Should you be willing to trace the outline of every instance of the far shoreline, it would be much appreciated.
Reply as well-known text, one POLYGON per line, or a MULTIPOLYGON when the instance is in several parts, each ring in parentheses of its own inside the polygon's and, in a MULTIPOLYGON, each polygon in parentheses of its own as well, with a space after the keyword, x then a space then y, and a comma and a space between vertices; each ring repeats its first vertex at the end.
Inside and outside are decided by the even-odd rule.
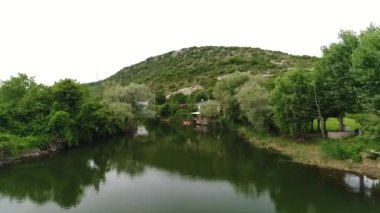
POLYGON ((271 150, 283 155, 289 157, 292 162, 324 169, 332 169, 341 171, 346 172, 350 172, 361 175, 365 175, 372 178, 380 179, 380 162, 377 160, 373 160, 365 158, 360 162, 354 162, 350 160, 339 160, 328 157, 321 151, 319 146, 315 144, 309 143, 296 143, 290 140, 280 136, 278 137, 273 136, 263 137, 258 137, 253 134, 245 127, 241 127, 237 129, 237 133, 245 139, 249 143, 256 147, 268 150, 271 150))

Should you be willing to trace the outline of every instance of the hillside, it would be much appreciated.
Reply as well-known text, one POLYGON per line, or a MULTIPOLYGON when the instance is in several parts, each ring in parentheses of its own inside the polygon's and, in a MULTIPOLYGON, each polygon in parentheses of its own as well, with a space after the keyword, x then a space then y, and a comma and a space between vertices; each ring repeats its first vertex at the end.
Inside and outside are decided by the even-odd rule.
POLYGON ((175 91, 184 87, 200 85, 206 88, 214 85, 217 79, 217 77, 237 71, 244 72, 249 72, 254 75, 262 75, 268 77, 274 77, 294 67, 311 68, 317 59, 316 57, 304 56, 296 56, 277 51, 264 50, 257 48, 235 47, 192 47, 166 53, 162 55, 151 57, 140 63, 124 68, 115 74, 104 80, 105 81, 111 80, 125 84, 132 82, 148 84, 154 90, 175 91))

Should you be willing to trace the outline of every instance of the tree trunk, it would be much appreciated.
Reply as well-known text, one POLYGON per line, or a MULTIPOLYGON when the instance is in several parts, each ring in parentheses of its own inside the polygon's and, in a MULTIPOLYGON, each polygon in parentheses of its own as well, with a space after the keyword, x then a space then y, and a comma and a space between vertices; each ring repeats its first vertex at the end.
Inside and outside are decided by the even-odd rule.
POLYGON ((326 131, 327 133, 326 128, 326 122, 324 118, 323 117, 319 118, 321 119, 321 122, 318 123, 320 123, 318 127, 320 130, 323 138, 327 137, 326 136, 326 131))
POLYGON ((345 131, 344 127, 343 118, 343 114, 340 114, 338 117, 339 127, 339 131, 345 131))
POLYGON ((322 129, 321 134, 322 134, 322 138, 325 138, 325 121, 322 116, 322 114, 320 108, 320 103, 318 99, 316 90, 316 86, 314 84, 314 99, 315 103, 318 113, 318 128, 320 129, 322 129), (322 128, 320 128, 320 121, 321 119, 324 125, 322 128))

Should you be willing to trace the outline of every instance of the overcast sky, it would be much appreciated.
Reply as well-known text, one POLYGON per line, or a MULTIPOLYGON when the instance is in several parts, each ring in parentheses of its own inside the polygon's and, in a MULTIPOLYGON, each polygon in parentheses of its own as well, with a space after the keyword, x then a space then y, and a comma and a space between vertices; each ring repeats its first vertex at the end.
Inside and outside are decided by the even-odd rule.
POLYGON ((89 82, 108 77, 124 67, 142 61, 149 57, 170 51, 193 46, 215 45, 220 46, 244 46, 283 51, 294 54, 320 56, 320 47, 336 41, 339 29, 363 30, 371 23, 380 24, 380 3, 376 0, 339 1, 325 0, 218 0, 138 0, 132 1, 98 0, 0 0, 0 79, 5 80, 19 72, 34 76, 38 82, 48 84, 62 78, 74 78, 81 82, 89 82))

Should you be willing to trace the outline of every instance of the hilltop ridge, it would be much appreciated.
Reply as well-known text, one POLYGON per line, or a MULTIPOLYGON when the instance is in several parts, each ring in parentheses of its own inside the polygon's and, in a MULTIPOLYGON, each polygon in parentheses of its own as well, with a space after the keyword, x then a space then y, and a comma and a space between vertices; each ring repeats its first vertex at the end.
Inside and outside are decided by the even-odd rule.
POLYGON ((318 59, 317 57, 307 56, 298 56, 285 53, 278 51, 264 50, 259 48, 239 47, 227 47, 206 46, 202 47, 196 47, 184 48, 180 50, 168 52, 158 56, 150 57, 139 63, 126 67, 104 80, 96 83, 101 83, 105 81, 115 81, 125 85, 132 82, 145 84, 155 90, 161 90, 167 92, 172 92, 181 88, 199 85, 205 88, 208 88, 214 85, 218 77, 238 71, 241 72, 248 72, 254 75, 261 75, 265 77, 273 78, 290 69, 298 67, 307 69, 311 68, 318 59))

